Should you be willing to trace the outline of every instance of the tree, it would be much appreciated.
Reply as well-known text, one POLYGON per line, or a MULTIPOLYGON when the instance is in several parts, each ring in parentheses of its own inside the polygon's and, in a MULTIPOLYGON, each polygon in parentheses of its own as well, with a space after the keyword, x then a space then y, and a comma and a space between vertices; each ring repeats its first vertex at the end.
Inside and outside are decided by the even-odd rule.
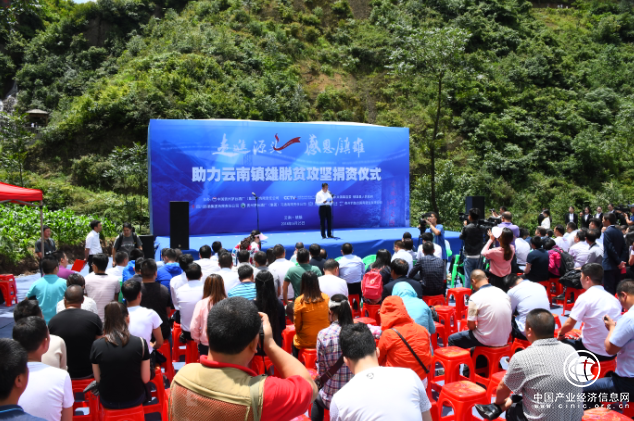
POLYGON ((0 112, 0 146, 1 152, 0 159, 0 163, 5 169, 10 178, 14 171, 18 170, 20 186, 24 187, 23 176, 24 166, 28 152, 27 147, 34 137, 34 134, 27 129, 28 122, 26 120, 26 114, 20 115, 0 112))
POLYGON ((436 163, 437 153, 443 142, 444 135, 440 130, 440 119, 442 111, 443 83, 446 77, 460 70, 465 70, 465 47, 470 37, 469 33, 461 29, 450 26, 428 30, 400 24, 396 29, 402 36, 402 43, 390 55, 390 67, 392 74, 411 77, 422 76, 432 77, 436 86, 436 108, 432 133, 423 137, 423 147, 427 148, 430 154, 431 190, 431 204, 436 213, 439 209, 436 198, 436 163))
POLYGON ((8 6, 4 6, 4 4, 0 4, 0 39, 4 35, 12 31, 14 27, 18 24, 18 19, 20 15, 30 12, 35 12, 40 6, 38 0, 9 0, 8 6))

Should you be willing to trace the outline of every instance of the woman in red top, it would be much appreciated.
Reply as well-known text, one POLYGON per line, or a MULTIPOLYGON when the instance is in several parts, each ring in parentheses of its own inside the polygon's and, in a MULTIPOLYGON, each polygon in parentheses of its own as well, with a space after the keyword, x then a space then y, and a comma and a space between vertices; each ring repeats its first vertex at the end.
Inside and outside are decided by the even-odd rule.
POLYGON ((484 247, 481 254, 489 260, 490 266, 486 274, 489 280, 489 283, 507 292, 507 289, 505 285, 504 278, 511 273, 511 265, 515 250, 512 244, 514 238, 513 233, 509 228, 495 227, 488 232, 490 238, 484 247), (491 244, 497 240, 499 241, 500 247, 490 249, 491 244))

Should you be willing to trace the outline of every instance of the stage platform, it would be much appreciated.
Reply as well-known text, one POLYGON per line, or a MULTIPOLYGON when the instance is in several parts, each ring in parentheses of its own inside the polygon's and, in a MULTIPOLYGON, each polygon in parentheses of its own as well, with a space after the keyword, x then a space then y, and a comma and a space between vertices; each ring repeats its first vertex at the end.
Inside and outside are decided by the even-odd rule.
MULTIPOLYGON (((319 231, 301 231, 263 232, 269 238, 262 242, 262 249, 265 250, 281 243, 286 249, 288 258, 293 254, 296 242, 302 241, 307 249, 311 243, 316 243, 327 250, 329 259, 341 256, 341 246, 348 241, 353 245, 355 254, 361 257, 376 253, 377 250, 384 248, 393 253, 393 241, 401 239, 404 232, 410 232, 414 238, 415 248, 419 243, 418 236, 420 231, 415 227, 409 228, 401 227, 399 228, 345 229, 335 230, 334 235, 338 238, 332 239, 322 239, 319 231)), ((211 245, 215 241, 220 241, 225 249, 232 249, 250 233, 242 233, 240 234, 228 234, 190 237, 190 251, 185 251, 196 256, 199 248, 204 245, 211 245)), ((450 244, 451 249, 454 254, 460 251, 462 241, 458 238, 459 232, 445 231, 445 238, 450 244)), ((160 236, 155 239, 159 246, 156 252, 156 260, 160 259, 160 250, 170 246, 170 238, 160 236)))

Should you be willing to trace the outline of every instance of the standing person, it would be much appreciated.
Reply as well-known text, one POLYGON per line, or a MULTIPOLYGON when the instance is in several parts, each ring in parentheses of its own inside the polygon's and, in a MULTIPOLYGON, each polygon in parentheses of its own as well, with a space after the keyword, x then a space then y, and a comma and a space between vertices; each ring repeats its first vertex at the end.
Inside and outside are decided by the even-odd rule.
POLYGON ((330 420, 335 421, 364 421, 368 420, 387 421, 391 420, 408 421, 420 420, 431 421, 431 404, 427 396, 426 389, 418 376, 410 369, 379 366, 379 357, 374 338, 368 326, 363 323, 345 325, 341 330, 339 341, 345 364, 355 376, 334 395, 330 407, 330 420))
MULTIPOLYGON (((441 256, 446 268, 447 258, 447 254, 446 247, 444 226, 441 224, 439 224, 439 215, 435 212, 430 212, 430 215, 427 219, 427 223, 428 227, 425 232, 429 232, 434 235, 433 242, 441 247, 441 256)), ((444 278, 446 281, 446 271, 444 271, 444 278)))
POLYGON ((627 253, 628 249, 625 245, 623 234, 615 225, 617 216, 613 213, 606 213, 603 218, 603 226, 606 227, 603 240, 604 252, 602 264, 604 272, 604 277, 603 284, 606 291, 613 295, 616 293, 616 287, 620 279, 621 271, 625 266, 627 260, 628 262, 627 253))
POLYGON ((286 321, 285 310, 283 305, 275 293, 275 289, 273 276, 269 271, 264 271, 257 274, 255 279, 256 291, 256 297, 254 302, 259 312, 264 313, 268 316, 271 326, 274 340, 278 346, 282 346, 282 332, 286 327, 286 321))
POLYGON ((604 220, 603 219, 603 213, 601 205, 596 208, 596 214, 595 212, 594 218, 599 220, 600 221, 604 220))
POLYGON ((342 245, 341 251, 342 256, 339 262, 339 276, 348 283, 349 295, 357 294, 362 298, 361 282, 365 271, 365 266, 361 258, 353 254, 353 246, 349 242, 342 245))
POLYGON ((333 259, 327 259, 324 265, 324 269, 325 275, 319 277, 319 285, 322 292, 331 297, 337 294, 341 294, 347 297, 348 295, 348 285, 343 279, 339 277, 339 263, 333 259))
POLYGON ((25 391, 19 399, 18 403, 29 414, 43 418, 48 421, 72 421, 73 411, 74 398, 70 376, 65 370, 48 366, 42 362, 42 356, 49 348, 49 333, 44 319, 36 316, 31 316, 20 320, 13 326, 13 337, 28 352, 28 383, 25 391))
POLYGON ((473 270, 479 269, 482 261, 480 253, 484 245, 484 237, 482 231, 477 225, 479 218, 479 208, 471 208, 469 210, 467 220, 464 221, 464 226, 459 237, 464 242, 464 263, 465 283, 464 287, 471 288, 470 275, 473 270))
POLYGON ((150 364, 150 353, 146 341, 142 338, 131 335, 128 328, 129 316, 128 311, 125 305, 117 302, 111 302, 105 308, 104 336, 93 342, 90 357, 93 367, 94 378, 98 383, 100 405, 107 409, 123 409, 132 408, 143 404, 146 400, 146 389, 145 384, 149 382, 151 377, 150 364))
POLYGON ((493 227, 488 233, 490 237, 488 241, 483 249, 481 254, 488 259, 490 266, 488 276, 491 284, 496 287, 501 289, 506 292, 507 288, 504 279, 507 275, 511 274, 511 263, 515 252, 515 248, 512 244, 513 238, 513 232, 508 228, 493 227), (491 245, 497 238, 501 246, 490 250, 491 245))
POLYGON ((119 278, 107 275, 106 272, 109 260, 108 256, 103 253, 93 255, 92 264, 93 272, 86 276, 85 280, 86 286, 86 294, 96 302, 98 313, 102 321, 104 321, 104 308, 112 300, 117 301, 121 286, 119 278))
POLYGON ((305 272, 301 278, 301 285, 300 296, 295 300, 294 311, 294 322, 296 334, 293 340, 293 353, 298 356, 298 350, 306 348, 315 348, 318 332, 329 326, 328 311, 329 297, 320 291, 318 277, 314 272, 305 272))
POLYGON ((87 262, 89 269, 89 273, 93 271, 92 264, 94 254, 95 255, 102 253, 102 249, 100 239, 100 233, 102 229, 102 225, 100 221, 94 220, 90 222, 91 230, 86 238, 85 245, 85 258, 87 262))
MULTIPOLYGON (((162 321, 158 314, 153 310, 140 305, 142 294, 141 290, 142 284, 134 280, 127 280, 122 287, 122 292, 125 299, 129 317, 128 328, 131 334, 144 339, 148 346, 150 354, 156 349, 160 348, 164 341, 162 334, 161 327, 162 321), (151 342, 151 337, 155 337, 155 341, 151 342)), ((151 371, 154 370, 153 361, 151 361, 151 371)))
POLYGON ((208 355, 207 323, 207 318, 209 311, 213 306, 222 300, 227 298, 224 287, 224 284, 221 276, 217 274, 211 274, 205 280, 203 290, 203 299, 196 303, 193 314, 190 329, 192 340, 197 343, 198 350, 200 355, 208 355))
MULTIPOLYGON (((269 264, 269 270, 274 276, 275 287, 278 298, 283 299, 283 292, 282 287, 287 273, 289 269, 296 265, 285 258, 286 252, 284 246, 280 244, 276 244, 273 248, 273 252, 275 257, 275 261, 269 264)), ((295 293, 291 286, 289 286, 288 297, 294 297, 295 293)))
POLYGON ((145 259, 139 258, 136 263, 140 262, 140 268, 141 279, 134 277, 129 280, 138 281, 142 283, 141 287, 142 295, 140 306, 153 310, 157 313, 161 320, 161 332, 164 340, 170 339, 170 324, 168 318, 170 311, 170 296, 169 292, 165 286, 155 281, 157 274, 156 262, 152 259, 145 259))
POLYGON ((35 417, 25 412, 23 408, 17 404, 19 399, 24 392, 28 384, 29 371, 27 363, 28 361, 28 354, 18 342, 12 339, 2 338, 0 342, 0 380, 0 420, 29 421, 45 421, 41 418, 35 417))
MULTIPOLYGON (((98 311, 96 303, 93 299, 85 295, 85 280, 83 276, 78 273, 72 273, 66 282, 67 288, 73 285, 77 285, 81 287, 84 295, 82 305, 81 303, 81 308, 88 311, 98 315, 98 311)), ((59 313, 66 309, 64 298, 57 303, 56 309, 56 313, 59 313)))
POLYGON ((56 252, 57 250, 55 242, 51 237, 51 230, 49 226, 45 225, 43 226, 44 244, 44 250, 42 253, 42 238, 38 239, 35 244, 35 250, 38 257, 41 261, 45 257, 50 255, 56 252))
POLYGON ((589 228, 589 224, 590 220, 592 217, 591 213, 590 208, 589 206, 585 206, 583 211, 580 215, 581 220, 580 218, 581 227, 586 229, 589 228))
POLYGON ((543 214, 544 218, 540 224, 540 226, 546 229, 546 230, 550 229, 552 220, 551 219, 550 212, 547 208, 542 211, 542 216, 543 214))
POLYGON ((323 183, 322 188, 316 195, 315 203, 319 208, 320 227, 322 239, 326 239, 326 223, 327 225, 327 230, 328 238, 334 238, 332 235, 332 212, 331 205, 332 207, 333 198, 328 189, 328 183, 323 183))
POLYGON ((136 234, 133 227, 129 222, 124 222, 122 231, 116 239, 114 245, 112 249, 112 254, 113 262, 115 259, 115 254, 120 251, 124 251, 129 255, 135 249, 143 250, 142 243, 140 239, 136 234))
POLYGON ((93 376, 92 367, 89 357, 93 341, 102 336, 102 323, 98 315, 81 308, 82 304, 85 299, 83 289, 80 285, 70 285, 66 290, 64 299, 65 309, 52 318, 49 324, 50 334, 60 336, 67 345, 68 359, 67 357, 68 371, 71 379, 85 379, 93 376))
POLYGON ((25 297, 29 299, 36 299, 47 324, 56 313, 57 303, 62 300, 67 286, 65 280, 58 277, 58 264, 56 260, 52 259, 44 259, 42 263, 42 269, 44 276, 31 285, 25 297))
POLYGON ((575 212, 574 206, 570 206, 568 209, 568 213, 564 215, 563 221, 564 225, 566 225, 571 222, 578 226, 579 217, 575 212))

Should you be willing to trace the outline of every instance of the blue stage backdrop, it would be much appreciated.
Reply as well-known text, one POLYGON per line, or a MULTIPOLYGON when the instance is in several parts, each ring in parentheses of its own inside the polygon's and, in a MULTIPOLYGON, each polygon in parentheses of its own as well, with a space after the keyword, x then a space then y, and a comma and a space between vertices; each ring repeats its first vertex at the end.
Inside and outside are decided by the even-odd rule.
POLYGON ((349 123, 280 123, 227 120, 151 120, 149 127, 149 145, 150 215, 152 232, 156 235, 169 235, 169 201, 190 201, 190 235, 199 235, 249 231, 256 228, 256 203, 252 193, 259 195, 260 230, 265 231, 303 230, 320 228, 315 196, 323 182, 328 182, 332 193, 336 195, 333 210, 333 228, 409 227, 409 132, 407 128, 395 128, 349 123))

